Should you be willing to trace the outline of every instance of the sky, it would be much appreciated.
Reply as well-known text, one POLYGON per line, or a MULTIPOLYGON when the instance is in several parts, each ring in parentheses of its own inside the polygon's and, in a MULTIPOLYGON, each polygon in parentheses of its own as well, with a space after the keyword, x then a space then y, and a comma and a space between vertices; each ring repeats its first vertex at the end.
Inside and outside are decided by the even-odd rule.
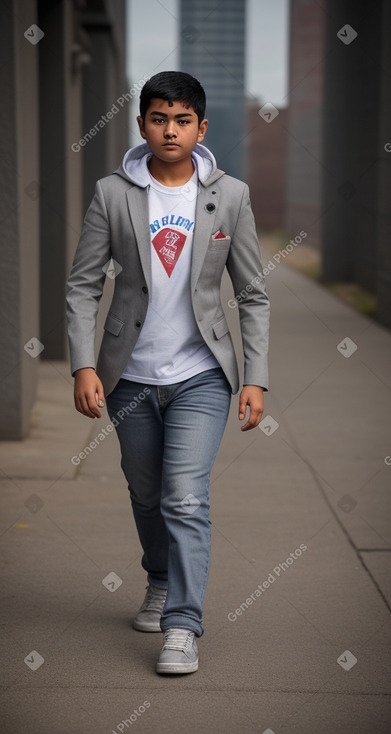
MULTIPOLYGON (((287 103, 288 12, 290 0, 247 0, 246 33, 247 37, 245 66, 246 70, 246 88, 249 94, 259 99, 261 104, 268 100, 278 107, 285 107, 287 103)), ((179 0, 127 0, 127 38, 127 74, 130 85, 137 83, 146 73, 151 75, 163 70, 179 70, 178 12, 179 0)), ((138 113, 137 100, 130 109, 132 122, 138 113)), ((133 132, 137 134, 137 122, 133 132)), ((138 140, 132 140, 135 145, 138 140)))

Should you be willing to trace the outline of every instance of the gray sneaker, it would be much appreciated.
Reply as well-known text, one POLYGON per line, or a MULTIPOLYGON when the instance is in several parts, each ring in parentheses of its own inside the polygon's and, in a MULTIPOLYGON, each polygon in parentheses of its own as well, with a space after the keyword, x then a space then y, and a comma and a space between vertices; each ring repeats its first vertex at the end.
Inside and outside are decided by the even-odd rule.
POLYGON ((167 594, 167 589, 163 589, 149 585, 143 602, 136 616, 133 621, 133 626, 135 630, 146 632, 161 632, 160 621, 167 594))
POLYGON ((164 642, 156 668, 157 673, 176 674, 192 673, 198 670, 198 651, 194 632, 186 629, 176 628, 171 628, 164 631, 164 642))

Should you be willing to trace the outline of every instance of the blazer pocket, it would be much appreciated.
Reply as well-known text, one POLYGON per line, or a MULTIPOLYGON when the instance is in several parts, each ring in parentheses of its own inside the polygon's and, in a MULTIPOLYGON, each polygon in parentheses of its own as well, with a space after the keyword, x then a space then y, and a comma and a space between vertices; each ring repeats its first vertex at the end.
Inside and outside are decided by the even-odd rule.
POLYGON ((104 330, 105 330, 116 336, 119 334, 124 324, 122 320, 115 316, 109 313, 104 324, 104 330))
POLYGON ((223 238, 215 238, 211 237, 210 244, 210 249, 213 251, 217 251, 219 250, 224 251, 229 248, 231 241, 231 236, 227 236, 223 238))
POLYGON ((225 319, 225 317, 223 317, 212 325, 212 328, 215 335, 217 339, 219 339, 225 335, 227 332, 228 334, 229 329, 228 325, 225 319))

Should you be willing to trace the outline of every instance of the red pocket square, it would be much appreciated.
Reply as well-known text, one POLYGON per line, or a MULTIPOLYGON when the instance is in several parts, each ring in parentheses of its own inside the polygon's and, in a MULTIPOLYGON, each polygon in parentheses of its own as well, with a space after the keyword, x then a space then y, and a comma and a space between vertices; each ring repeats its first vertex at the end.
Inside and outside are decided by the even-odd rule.
POLYGON ((218 230, 213 236, 213 239, 219 239, 227 237, 220 231, 222 230, 218 230))

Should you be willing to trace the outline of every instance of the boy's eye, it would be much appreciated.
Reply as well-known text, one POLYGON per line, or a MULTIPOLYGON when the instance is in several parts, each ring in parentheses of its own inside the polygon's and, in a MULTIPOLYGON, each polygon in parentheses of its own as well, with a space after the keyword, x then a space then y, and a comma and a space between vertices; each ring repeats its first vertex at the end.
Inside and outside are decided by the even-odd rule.
MULTIPOLYGON (((164 123, 167 121, 163 118, 154 118, 153 121, 155 123, 159 123, 157 124, 164 123)), ((185 125, 189 124, 189 120, 181 119, 177 121, 181 126, 185 126, 185 125)))

